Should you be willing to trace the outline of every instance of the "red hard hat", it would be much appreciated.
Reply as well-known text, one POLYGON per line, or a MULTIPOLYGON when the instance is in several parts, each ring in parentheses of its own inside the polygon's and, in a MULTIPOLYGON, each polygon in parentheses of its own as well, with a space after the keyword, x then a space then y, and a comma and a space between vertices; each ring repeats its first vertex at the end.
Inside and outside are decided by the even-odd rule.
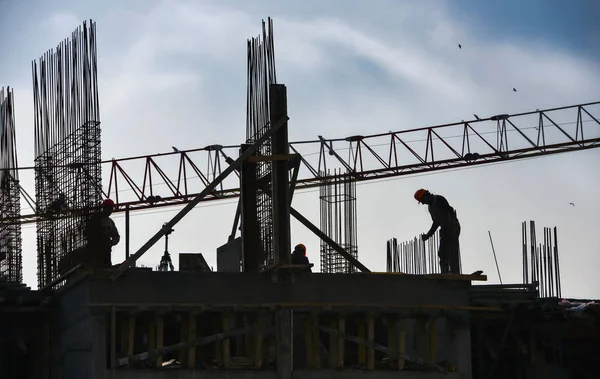
POLYGON ((112 200, 107 198, 108 199, 103 200, 102 205, 103 206, 113 206, 115 205, 113 201, 112 200))
POLYGON ((421 202, 422 199, 425 194, 429 192, 428 191, 424 189, 420 189, 415 192, 414 197, 417 201, 421 202))

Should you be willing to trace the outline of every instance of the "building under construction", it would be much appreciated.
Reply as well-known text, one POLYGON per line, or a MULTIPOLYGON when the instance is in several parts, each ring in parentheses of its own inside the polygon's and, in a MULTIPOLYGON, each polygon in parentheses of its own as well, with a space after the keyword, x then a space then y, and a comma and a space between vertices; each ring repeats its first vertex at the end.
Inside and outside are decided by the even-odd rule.
POLYGON ((523 284, 484 285, 484 274, 438 274, 436 237, 425 243, 418 238, 399 245, 395 239, 388 241, 388 272, 371 272, 359 259, 357 237, 356 182, 600 147, 600 102, 512 115, 504 113, 487 118, 397 132, 295 143, 288 140, 287 87, 276 78, 273 26, 270 18, 259 36, 248 41, 248 79, 246 141, 236 146, 212 145, 188 151, 102 162, 100 156, 100 126, 97 78, 95 23, 85 23, 66 41, 33 64, 35 131, 35 213, 22 215, 16 197, 23 195, 18 183, 11 90, 2 96, 1 133, 2 222, 0 232, 0 320, 11 327, 1 329, 0 362, 1 378, 315 378, 595 378, 595 349, 600 341, 600 310, 592 300, 561 299, 557 230, 546 229, 538 242, 533 223, 523 228, 523 284), (231 234, 217 251, 217 269, 213 272, 200 253, 180 257, 179 271, 173 271, 167 240, 175 225, 200 202, 239 198, 231 234), (104 197, 111 197, 126 214, 126 260, 110 268, 99 268, 87 260, 82 228, 104 197), (177 205, 183 206, 149 241, 129 254, 129 213, 137 210, 177 205), (321 239, 321 273, 307 273, 305 265, 291 265, 290 221, 292 216, 321 239), (37 224, 38 291, 22 285, 20 226, 29 223, 37 224), (321 219, 318 227, 292 206, 295 190, 320 187, 321 219), (137 259, 165 237, 165 254, 160 271, 136 266, 137 259), (160 159, 176 159, 179 174, 172 177, 160 168, 160 159), (124 165, 140 162, 143 184, 124 165), (154 190, 151 175, 159 175, 168 192, 154 190), (319 151, 317 164, 301 151, 308 146, 319 151), (194 153, 209 161, 208 172, 201 172, 194 153), (187 172, 196 174, 202 188, 189 186, 187 172), (462 136, 462 147, 444 137, 450 132, 462 136), (554 119, 572 117, 573 132, 554 119), (372 148, 383 140, 389 148, 385 155, 372 148), (111 173, 108 185, 100 180, 103 168, 111 173), (535 137, 526 125, 532 117, 536 120, 535 137))

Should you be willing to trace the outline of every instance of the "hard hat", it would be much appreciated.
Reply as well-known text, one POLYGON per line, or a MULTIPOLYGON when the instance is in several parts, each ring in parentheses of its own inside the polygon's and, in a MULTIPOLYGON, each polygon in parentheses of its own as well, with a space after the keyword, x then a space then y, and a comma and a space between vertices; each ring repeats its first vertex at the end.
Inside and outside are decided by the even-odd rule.
POLYGON ((110 199, 108 198, 104 200, 103 199, 102 206, 112 206, 114 207, 115 205, 113 201, 110 199))
POLYGON ((417 201, 421 202, 422 199, 425 194, 429 192, 428 191, 424 189, 420 189, 415 192, 414 197, 417 201))
POLYGON ((301 244, 299 244, 295 246, 294 250, 301 250, 302 252, 302 253, 306 254, 306 249, 305 245, 301 244))

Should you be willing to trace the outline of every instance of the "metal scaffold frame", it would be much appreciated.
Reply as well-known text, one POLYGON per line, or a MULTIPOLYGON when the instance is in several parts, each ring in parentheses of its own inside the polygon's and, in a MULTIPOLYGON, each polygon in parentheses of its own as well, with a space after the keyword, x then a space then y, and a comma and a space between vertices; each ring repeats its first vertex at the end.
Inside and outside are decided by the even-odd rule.
POLYGON ((98 207, 102 198, 100 125, 97 74, 95 23, 91 21, 73 31, 71 38, 60 43, 55 50, 50 50, 32 64, 34 102, 35 154, 35 178, 37 213, 42 215, 37 221, 38 283, 41 288, 59 277, 61 272, 69 269, 68 264, 61 262, 67 254, 83 248, 86 244, 84 233, 85 224, 92 211, 98 207))
MULTIPOLYGON (((320 188, 320 207, 321 231, 332 239, 340 246, 355 258, 358 259, 357 232, 356 182, 345 180, 341 170, 334 170, 333 174, 329 173, 323 175, 324 179, 320 188)), ((345 257, 340 254, 328 243, 321 239, 320 246, 320 265, 322 273, 352 273, 356 270, 345 257)))
MULTIPOLYGON (((16 139, 14 105, 14 96, 11 88, 0 88, 0 95, 0 218, 18 218, 20 214, 20 191, 16 139)), ((22 242, 20 221, 12 223, 0 223, 0 281, 5 281, 13 283, 22 283, 22 242)))

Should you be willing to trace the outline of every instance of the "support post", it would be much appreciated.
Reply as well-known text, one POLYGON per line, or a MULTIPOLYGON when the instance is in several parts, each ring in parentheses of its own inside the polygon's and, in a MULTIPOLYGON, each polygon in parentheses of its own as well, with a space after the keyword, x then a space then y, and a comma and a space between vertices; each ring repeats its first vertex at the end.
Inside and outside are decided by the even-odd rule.
MULTIPOLYGON (((337 363, 338 341, 338 337, 336 333, 329 333, 329 347, 328 351, 329 369, 336 369, 337 363)), ((329 321, 329 329, 336 331, 338 330, 338 322, 337 315, 333 315, 329 321)))
POLYGON ((320 327, 320 319, 318 315, 311 316, 312 332, 312 346, 314 369, 321 369, 321 350, 320 327))
POLYGON ((116 310, 114 305, 111 309, 110 324, 110 359, 111 377, 114 379, 116 376, 116 310))
MULTIPOLYGON (((162 314, 158 314, 156 318, 156 348, 159 349, 163 347, 164 331, 164 318, 162 314)), ((156 359, 156 365, 158 368, 162 367, 162 361, 163 363, 162 355, 158 355, 156 359)))
POLYGON ((336 365, 338 369, 343 369, 344 367, 345 349, 345 345, 346 341, 343 337, 345 334, 345 315, 341 314, 337 317, 338 324, 337 345, 337 360, 336 365))
MULTIPOLYGON (((228 338, 224 338, 221 344, 222 350, 222 363, 224 368, 229 368, 230 364, 230 337, 226 337, 228 338)), ((222 330, 224 334, 229 333, 230 329, 230 318, 228 314, 222 313, 221 319, 222 325, 222 330)))
MULTIPOLYGON (((362 367, 366 367, 367 363, 367 354, 366 345, 362 344, 358 344, 358 365, 362 367)), ((357 320, 358 338, 362 340, 367 340, 366 331, 366 319, 363 317, 359 317, 357 320)))
MULTIPOLYGON (((196 340, 197 332, 197 321, 195 312, 190 312, 189 314, 187 334, 187 342, 191 342, 196 340)), ((196 353, 196 348, 195 344, 188 348, 187 365, 188 369, 195 369, 196 353)))
POLYGON ((313 326, 311 320, 311 314, 306 314, 303 321, 304 331, 304 337, 306 353, 306 361, 308 369, 314 369, 314 357, 312 335, 312 330, 313 326))
POLYGON ((125 258, 128 259, 130 255, 130 208, 129 204, 126 205, 125 214, 125 258))
POLYGON ((436 362, 437 337, 437 320, 435 317, 431 317, 429 321, 429 362, 435 364, 436 362))
POLYGON ((375 360, 374 347, 374 316, 371 314, 367 314, 367 338, 369 345, 367 348, 367 368, 370 370, 374 370, 375 360))
POLYGON ((292 379, 292 343, 291 339, 292 325, 291 321, 292 317, 290 309, 282 309, 277 311, 276 310, 277 344, 277 359, 276 363, 277 367, 277 379, 292 379))
POLYGON ((135 353, 134 352, 135 330, 136 318, 135 314, 130 314, 128 320, 128 327, 127 350, 127 356, 131 356, 135 353))
MULTIPOLYGON (((257 220, 257 187, 256 178, 257 163, 248 161, 244 161, 241 165, 240 184, 241 233, 242 239, 242 250, 243 272, 257 272, 259 269, 260 261, 263 256, 260 235, 259 224, 257 220)), ((242 154, 251 146, 243 143, 240 153, 242 154)))
MULTIPOLYGON (((289 189, 288 159, 277 160, 272 163, 273 167, 272 184, 273 212, 273 233, 274 249, 276 256, 276 262, 282 264, 289 264, 291 252, 289 189)), ((270 110, 270 120, 287 119, 287 94, 285 85, 279 84, 271 84, 269 96, 270 110)), ((273 155, 288 155, 289 151, 287 122, 285 122, 273 136, 271 142, 273 155)))

